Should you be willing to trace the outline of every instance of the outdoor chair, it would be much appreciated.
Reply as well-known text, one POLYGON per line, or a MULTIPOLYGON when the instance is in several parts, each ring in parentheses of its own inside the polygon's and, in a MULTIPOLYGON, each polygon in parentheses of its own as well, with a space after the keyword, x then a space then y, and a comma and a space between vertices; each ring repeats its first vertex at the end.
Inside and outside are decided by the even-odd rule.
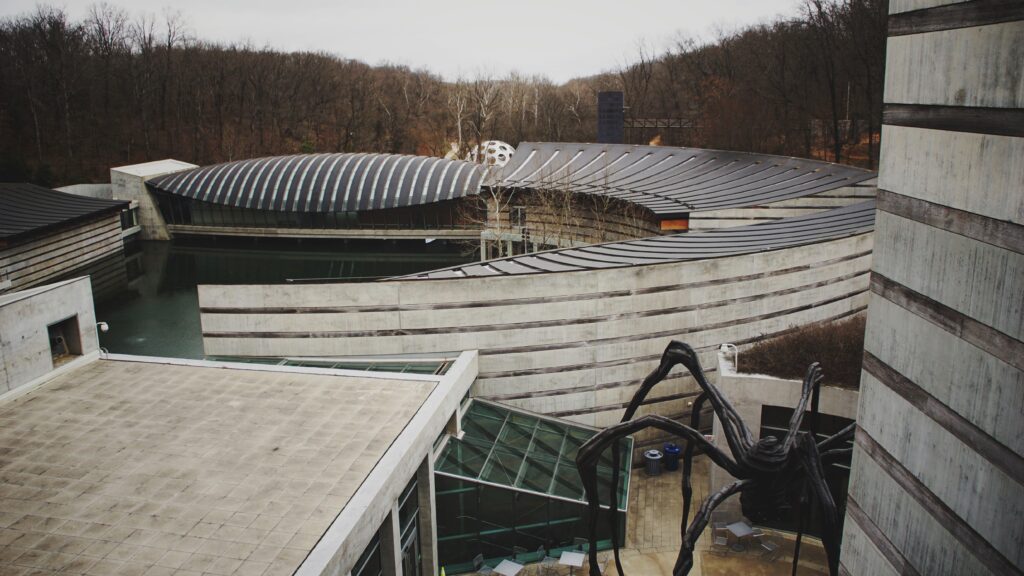
POLYGON ((730 552, 728 536, 723 533, 720 535, 716 533, 713 537, 712 544, 708 550, 709 553, 718 556, 726 556, 730 552))
POLYGON ((482 554, 478 554, 473 560, 473 567, 475 572, 480 575, 485 576, 490 576, 494 574, 494 572, 492 568, 484 563, 484 557, 482 554))
POLYGON ((771 540, 764 539, 760 541, 761 557, 770 562, 775 560, 779 552, 779 545, 771 540))
POLYGON ((540 565, 539 574, 546 576, 557 576, 559 567, 558 559, 550 556, 544 555, 540 565))

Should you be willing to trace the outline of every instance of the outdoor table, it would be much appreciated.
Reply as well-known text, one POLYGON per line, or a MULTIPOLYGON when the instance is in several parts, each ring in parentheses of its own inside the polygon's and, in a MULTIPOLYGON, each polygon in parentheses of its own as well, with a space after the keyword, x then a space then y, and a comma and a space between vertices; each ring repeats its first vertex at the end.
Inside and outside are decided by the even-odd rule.
POLYGON ((559 560, 559 564, 570 566, 570 574, 574 574, 574 567, 582 567, 586 556, 583 552, 563 551, 559 560))
POLYGON ((524 567, 523 565, 506 559, 501 561, 494 569, 495 572, 504 576, 516 576, 524 567))
POLYGON ((745 522, 741 521, 737 521, 726 526, 727 530, 736 537, 737 541, 731 548, 735 551, 740 552, 746 549, 746 545, 741 541, 745 538, 754 533, 752 527, 745 522))

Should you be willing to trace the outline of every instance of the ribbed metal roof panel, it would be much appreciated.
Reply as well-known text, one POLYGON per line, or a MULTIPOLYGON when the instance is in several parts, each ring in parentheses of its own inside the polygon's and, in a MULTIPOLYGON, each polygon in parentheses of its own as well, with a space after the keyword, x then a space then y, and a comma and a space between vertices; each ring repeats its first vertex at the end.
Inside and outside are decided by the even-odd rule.
POLYGON ((328 212, 361 211, 431 203, 478 193, 486 169, 472 162, 405 155, 332 153, 328 154, 308 154, 241 160, 179 172, 147 181, 148 185, 161 191, 201 201, 246 208, 294 212, 328 212))
POLYGON ((0 183, 0 240, 12 240, 35 233, 41 233, 50 228, 80 220, 106 212, 124 209, 130 202, 84 197, 57 191, 27 183, 0 183))
POLYGON ((495 187, 569 191, 575 193, 607 195, 643 205, 657 214, 669 214, 758 205, 807 195, 852 184, 875 177, 875 173, 853 167, 806 159, 747 153, 688 148, 576 143, 526 143, 520 144, 510 162, 501 170, 490 175, 483 184, 495 187))
POLYGON ((411 280, 481 276, 551 273, 642 265, 704 259, 753 253, 815 243, 870 232, 874 228, 875 201, 868 201, 857 204, 804 216, 745 226, 679 234, 629 241, 600 244, 541 252, 404 276, 399 279, 411 280))

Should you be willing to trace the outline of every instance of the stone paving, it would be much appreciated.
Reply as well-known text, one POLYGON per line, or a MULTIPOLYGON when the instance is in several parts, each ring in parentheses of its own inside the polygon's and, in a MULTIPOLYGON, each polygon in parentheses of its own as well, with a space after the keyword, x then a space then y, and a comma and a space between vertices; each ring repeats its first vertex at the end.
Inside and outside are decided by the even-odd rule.
POLYGON ((284 576, 292 574, 431 391, 433 383, 100 360, 54 380, 16 400, 0 404, 0 575, 181 576, 220 575, 284 576))
MULTIPOLYGON (((660 476, 649 477, 639 468, 631 476, 629 516, 626 545, 621 554, 624 573, 631 576, 670 576, 681 544, 680 523, 682 516, 681 471, 663 472, 660 476)), ((755 551, 741 553, 712 551, 709 537, 710 531, 706 529, 697 543, 691 576, 787 576, 791 575, 792 536, 773 532, 769 534, 780 546, 779 560, 768 562, 755 551)), ((798 576, 827 575, 823 551, 818 540, 805 538, 798 576)), ((706 457, 698 456, 695 460, 692 480, 693 500, 690 521, 707 495, 708 475, 712 464, 706 457)), ((612 561, 607 574, 616 574, 612 561)))

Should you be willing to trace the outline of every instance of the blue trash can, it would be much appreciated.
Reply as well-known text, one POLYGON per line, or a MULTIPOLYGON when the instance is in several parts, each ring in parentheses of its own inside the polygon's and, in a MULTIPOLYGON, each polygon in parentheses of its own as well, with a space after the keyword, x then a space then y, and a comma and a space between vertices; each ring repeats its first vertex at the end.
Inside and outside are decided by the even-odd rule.
POLYGON ((661 470, 660 463, 663 457, 662 452, 655 449, 644 451, 645 468, 648 476, 655 476, 659 475, 661 470))
POLYGON ((673 443, 666 443, 664 446, 664 466, 667 471, 674 471, 678 470, 681 451, 681 448, 677 445, 673 443))

